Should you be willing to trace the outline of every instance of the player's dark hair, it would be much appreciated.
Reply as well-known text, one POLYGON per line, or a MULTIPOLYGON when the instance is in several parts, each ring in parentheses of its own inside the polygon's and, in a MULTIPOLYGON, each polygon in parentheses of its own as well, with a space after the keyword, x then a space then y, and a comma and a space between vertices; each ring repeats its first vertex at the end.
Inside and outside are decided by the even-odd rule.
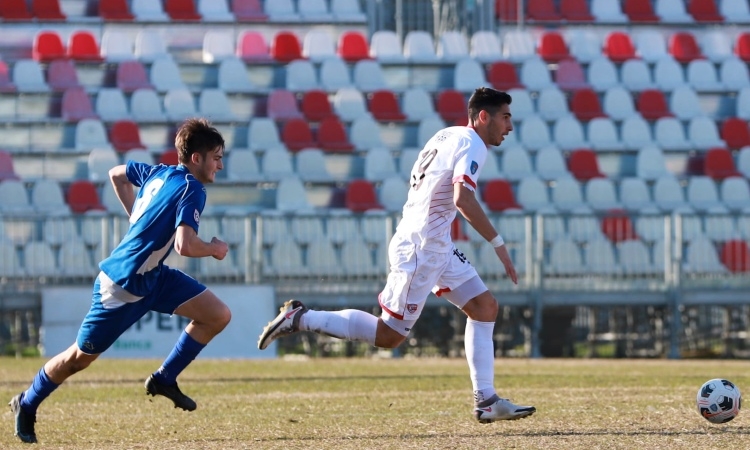
POLYGON ((190 161, 192 154, 199 153, 205 158, 208 152, 213 151, 218 147, 224 148, 225 144, 222 136, 217 129, 210 124, 205 118, 192 118, 185 121, 178 130, 175 139, 175 145, 178 155, 178 161, 183 164, 190 161))
POLYGON ((493 115, 505 104, 510 105, 512 101, 511 96, 505 92, 486 87, 481 87, 476 89, 470 98, 468 104, 468 112, 471 123, 472 122, 476 121, 480 111, 485 110, 491 115, 493 115))

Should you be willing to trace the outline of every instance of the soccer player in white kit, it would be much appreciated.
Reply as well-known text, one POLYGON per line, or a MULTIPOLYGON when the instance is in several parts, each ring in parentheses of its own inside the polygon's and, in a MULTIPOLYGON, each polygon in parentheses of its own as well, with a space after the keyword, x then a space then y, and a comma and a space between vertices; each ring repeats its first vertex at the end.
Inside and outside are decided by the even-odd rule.
POLYGON ((494 387, 494 356, 493 333, 498 310, 498 303, 472 266, 455 247, 450 235, 451 225, 458 211, 495 248, 495 252, 512 282, 517 284, 517 274, 503 241, 476 199, 477 179, 486 159, 488 146, 498 146, 512 129, 510 106, 512 98, 507 93, 484 87, 475 90, 468 103, 469 126, 453 126, 438 131, 427 143, 412 168, 408 198, 403 210, 402 218, 389 245, 390 272, 385 287, 378 297, 383 312, 380 318, 359 310, 325 311, 308 310, 299 300, 289 300, 283 305, 279 315, 266 326, 259 339, 258 348, 265 349, 274 339, 299 331, 311 331, 352 341, 362 341, 381 348, 394 348, 404 342, 420 315, 430 291, 444 298, 462 310, 467 316, 464 342, 475 399, 474 416, 481 423, 519 419, 533 414, 536 410, 534 406, 520 406, 498 396, 494 387))

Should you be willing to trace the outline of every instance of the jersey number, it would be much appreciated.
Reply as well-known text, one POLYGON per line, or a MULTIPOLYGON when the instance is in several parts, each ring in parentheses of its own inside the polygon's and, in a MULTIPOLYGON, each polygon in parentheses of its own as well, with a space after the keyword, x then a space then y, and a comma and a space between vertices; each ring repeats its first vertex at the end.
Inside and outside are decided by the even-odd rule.
POLYGON ((142 189, 142 193, 140 198, 136 199, 129 221, 132 224, 138 221, 145 211, 157 193, 164 185, 164 180, 157 178, 146 184, 142 189))
POLYGON ((437 149, 433 149, 428 151, 423 151, 420 155, 420 159, 415 166, 412 171, 410 180, 411 182, 411 186, 414 190, 418 190, 422 183, 425 176, 425 171, 434 160, 437 153, 437 149))

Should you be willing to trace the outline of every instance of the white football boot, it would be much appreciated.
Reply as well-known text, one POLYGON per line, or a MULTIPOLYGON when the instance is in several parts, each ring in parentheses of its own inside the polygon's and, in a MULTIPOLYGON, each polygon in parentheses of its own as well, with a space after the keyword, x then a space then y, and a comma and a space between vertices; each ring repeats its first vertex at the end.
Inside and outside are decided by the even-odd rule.
POLYGON ((534 406, 521 406, 511 403, 508 399, 500 398, 496 395, 481 404, 483 406, 475 406, 474 411, 475 418, 481 423, 485 424, 500 420, 515 420, 530 416, 537 410, 534 406))
POLYGON ((298 300, 287 300, 280 309, 280 313, 273 320, 268 323, 259 337, 258 348, 262 350, 266 349, 271 342, 280 337, 292 334, 299 331, 299 321, 301 316, 307 311, 307 307, 298 300))

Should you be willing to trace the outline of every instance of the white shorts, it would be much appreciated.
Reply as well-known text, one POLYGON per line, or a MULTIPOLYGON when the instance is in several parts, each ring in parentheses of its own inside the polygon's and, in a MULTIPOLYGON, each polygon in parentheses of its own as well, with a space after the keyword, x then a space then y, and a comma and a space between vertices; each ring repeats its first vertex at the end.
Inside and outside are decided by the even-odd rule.
POLYGON ((385 287, 379 296, 379 302, 383 311, 382 318, 387 325, 403 335, 407 335, 420 315, 430 292, 443 297, 461 309, 468 301, 487 290, 471 263, 453 246, 452 251, 448 253, 438 253, 422 249, 412 242, 397 235, 391 241, 389 248, 390 271, 385 287))

